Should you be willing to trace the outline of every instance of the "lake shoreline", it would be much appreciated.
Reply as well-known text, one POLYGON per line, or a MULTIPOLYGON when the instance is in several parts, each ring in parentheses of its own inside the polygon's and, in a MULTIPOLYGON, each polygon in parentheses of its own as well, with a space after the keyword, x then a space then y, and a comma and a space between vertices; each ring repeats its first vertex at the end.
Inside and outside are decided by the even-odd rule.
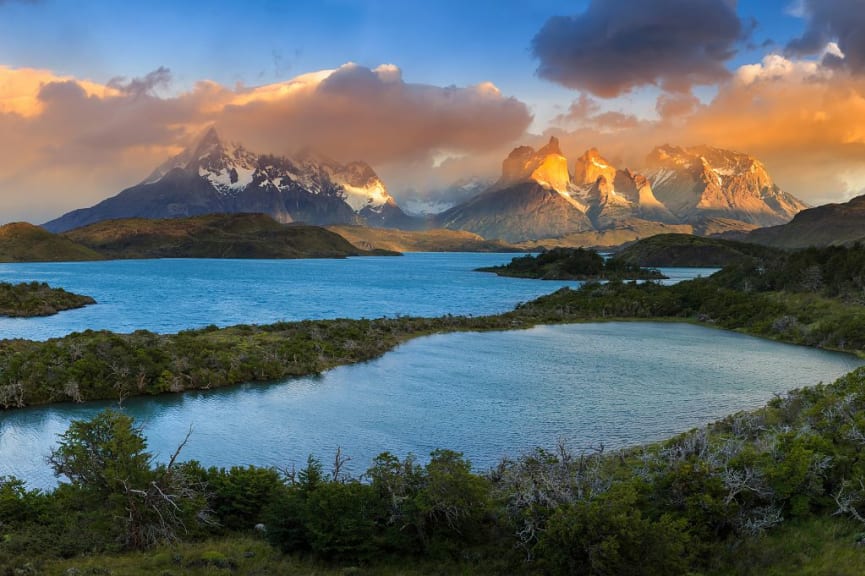
MULTIPOLYGON (((267 325, 241 325, 222 328, 212 327, 164 335, 141 331, 125 334, 102 331, 83 331, 43 342, 24 340, 1 340, 0 346, 0 409, 5 410, 61 403, 115 400, 121 403, 128 397, 173 394, 253 383, 275 382, 289 378, 317 375, 336 367, 374 360, 410 340, 434 334, 523 330, 543 325, 646 321, 684 323, 730 331, 790 344, 803 345, 781 334, 766 334, 743 327, 722 326, 709 317, 691 316, 601 315, 584 310, 558 311, 547 302, 563 296, 578 298, 583 290, 562 289, 549 295, 519 306, 509 312, 481 317, 445 316, 433 318, 404 317, 354 320, 350 319, 286 322, 267 325), (50 370, 34 368, 50 361, 53 365, 50 370)), ((862 351, 832 346, 828 343, 812 347, 864 357, 862 351)))

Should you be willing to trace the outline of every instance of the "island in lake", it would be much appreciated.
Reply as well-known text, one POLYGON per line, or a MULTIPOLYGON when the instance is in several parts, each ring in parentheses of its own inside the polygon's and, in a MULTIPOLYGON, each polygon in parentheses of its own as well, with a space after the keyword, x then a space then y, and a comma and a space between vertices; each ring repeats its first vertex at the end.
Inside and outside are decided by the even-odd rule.
POLYGON ((69 292, 61 288, 52 288, 46 283, 33 282, 14 284, 3 282, 0 286, 0 316, 13 317, 24 317, 47 316, 52 315, 64 310, 79 308, 95 303, 94 299, 88 296, 80 295, 69 292))
POLYGON ((603 280, 652 280, 667 278, 657 270, 642 268, 638 265, 615 258, 606 260, 595 251, 578 248, 555 248, 536 255, 528 255, 512 259, 510 263, 498 266, 479 268, 478 271, 493 272, 500 276, 549 280, 575 280, 580 281, 603 280))

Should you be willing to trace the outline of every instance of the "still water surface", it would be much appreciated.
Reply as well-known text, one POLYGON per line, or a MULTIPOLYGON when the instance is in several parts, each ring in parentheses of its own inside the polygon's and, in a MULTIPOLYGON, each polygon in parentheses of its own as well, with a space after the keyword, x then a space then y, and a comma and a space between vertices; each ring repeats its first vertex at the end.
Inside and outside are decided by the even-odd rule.
MULTIPOLYGON (((423 316, 492 314, 510 310, 519 302, 531 300, 563 286, 577 286, 577 282, 540 281, 499 277, 494 274, 475 272, 474 268, 508 263, 514 254, 440 253, 417 253, 396 257, 374 257, 345 259, 269 260, 231 260, 177 259, 66 263, 0 264, 0 282, 41 281, 95 298, 98 304, 44 318, 28 319, 0 318, 0 338, 23 338, 41 340, 88 328, 127 332, 142 329, 165 333, 211 325, 225 326, 242 323, 268 324, 276 321, 343 317, 354 318, 405 315, 423 316)), ((714 272, 706 269, 665 269, 672 282, 714 272)))
MULTIPOLYGON (((356 474, 366 469, 374 456, 386 449, 403 456, 412 451, 423 459, 434 447, 462 450, 479 470, 493 465, 503 455, 516 455, 535 446, 552 447, 560 436, 576 449, 599 444, 612 448, 660 439, 737 411, 762 405, 776 393, 831 380, 863 363, 853 356, 793 346, 693 325, 658 323, 607 323, 540 327, 523 331, 437 335, 413 340, 372 362, 337 368, 315 378, 301 378, 270 385, 246 385, 223 390, 127 401, 124 409, 144 424, 151 450, 165 460, 192 426, 193 433, 183 455, 209 465, 301 465, 310 453, 329 463, 337 446, 353 458, 349 465, 356 474)), ((55 482, 44 459, 71 419, 89 417, 104 405, 64 405, 0 413, 0 474, 15 474, 37 487, 51 486, 55 482)))

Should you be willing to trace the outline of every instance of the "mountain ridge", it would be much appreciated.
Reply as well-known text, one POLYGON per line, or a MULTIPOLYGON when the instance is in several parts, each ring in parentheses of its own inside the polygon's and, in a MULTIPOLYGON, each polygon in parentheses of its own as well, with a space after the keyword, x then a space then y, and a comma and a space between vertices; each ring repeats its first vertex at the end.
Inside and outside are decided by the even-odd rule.
POLYGON ((300 222, 316 225, 373 223, 380 226, 400 225, 410 228, 416 221, 401 210, 373 169, 365 163, 359 161, 342 164, 308 150, 300 152, 293 158, 251 152, 239 144, 223 141, 212 126, 195 142, 179 154, 165 161, 140 183, 90 207, 72 211, 42 225, 48 231, 61 232, 108 219, 127 218, 170 218, 198 216, 213 213, 266 213, 281 223, 300 222))
POLYGON ((844 203, 831 203, 807 209, 800 212, 789 222, 782 225, 757 229, 745 235, 743 240, 781 248, 806 248, 811 246, 822 247, 833 245, 848 245, 865 242, 865 194, 854 198, 844 203))
POLYGON ((750 155, 704 146, 686 148, 667 145, 656 147, 647 157, 645 169, 618 168, 595 148, 590 148, 576 159, 571 175, 557 138, 551 137, 546 145, 537 150, 529 146, 516 147, 503 162, 500 179, 484 192, 447 210, 436 217, 436 224, 446 228, 467 230, 491 239, 499 239, 513 243, 528 242, 554 243, 557 238, 576 238, 587 233, 619 230, 623 242, 643 237, 636 231, 657 228, 659 224, 679 228, 668 231, 702 232, 718 225, 724 230, 749 230, 755 227, 787 222, 807 205, 779 188, 760 161, 750 155), (630 238, 624 230, 635 230, 630 238))

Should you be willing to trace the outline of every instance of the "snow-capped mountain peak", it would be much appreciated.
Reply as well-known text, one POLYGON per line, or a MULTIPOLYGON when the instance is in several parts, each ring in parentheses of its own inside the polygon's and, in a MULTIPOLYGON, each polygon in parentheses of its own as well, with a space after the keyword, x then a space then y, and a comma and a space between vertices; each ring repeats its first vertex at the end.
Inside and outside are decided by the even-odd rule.
POLYGON ((365 224, 384 227, 411 226, 415 224, 397 205, 373 169, 364 162, 341 163, 309 151, 290 157, 253 153, 240 144, 222 140, 214 128, 209 128, 187 148, 158 167, 142 182, 92 207, 67 214, 49 224, 61 230, 110 218, 140 217, 165 218, 213 213, 254 212, 267 213, 280 222, 303 222, 320 225, 341 224, 365 224))

